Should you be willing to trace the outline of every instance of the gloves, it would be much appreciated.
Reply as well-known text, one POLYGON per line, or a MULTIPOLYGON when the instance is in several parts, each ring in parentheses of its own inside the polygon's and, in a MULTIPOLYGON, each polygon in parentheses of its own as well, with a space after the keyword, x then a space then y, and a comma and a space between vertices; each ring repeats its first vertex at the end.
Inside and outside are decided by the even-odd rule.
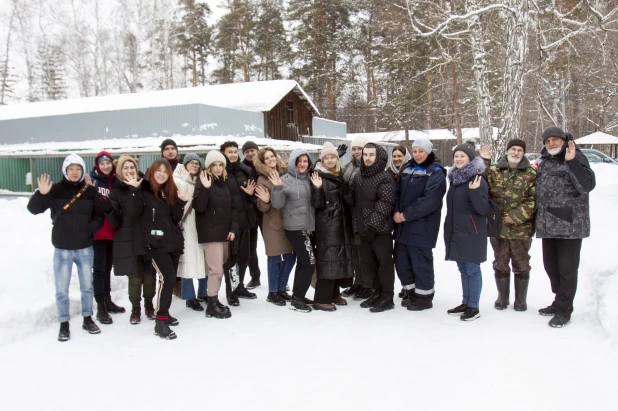
POLYGON ((341 158, 342 157, 346 154, 347 150, 347 145, 343 144, 342 144, 338 146, 337 149, 338 156, 341 158))

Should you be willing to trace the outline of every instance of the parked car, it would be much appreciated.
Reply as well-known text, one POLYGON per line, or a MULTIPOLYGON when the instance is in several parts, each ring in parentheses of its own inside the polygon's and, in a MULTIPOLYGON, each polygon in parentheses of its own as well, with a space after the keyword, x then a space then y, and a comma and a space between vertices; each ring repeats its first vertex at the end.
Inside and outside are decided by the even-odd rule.
POLYGON ((581 151, 587 158, 590 163, 605 163, 609 164, 618 165, 618 161, 612 158, 606 154, 600 151, 593 149, 588 149, 582 148, 581 151))
POLYGON ((536 170, 538 170, 539 162, 541 155, 540 153, 526 153, 525 155, 526 157, 529 161, 531 166, 536 170))

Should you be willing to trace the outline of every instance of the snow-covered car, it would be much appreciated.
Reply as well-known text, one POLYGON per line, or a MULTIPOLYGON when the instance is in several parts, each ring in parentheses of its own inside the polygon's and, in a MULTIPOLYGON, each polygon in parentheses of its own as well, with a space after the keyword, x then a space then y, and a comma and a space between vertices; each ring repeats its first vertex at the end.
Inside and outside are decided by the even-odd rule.
POLYGON ((540 153, 526 153, 525 155, 526 157, 529 161, 531 166, 536 170, 538 170, 539 162, 541 155, 540 153))
POLYGON ((609 164, 618 165, 618 161, 612 158, 606 154, 600 151, 593 149, 588 149, 582 148, 581 151, 587 158, 590 163, 605 163, 609 164))

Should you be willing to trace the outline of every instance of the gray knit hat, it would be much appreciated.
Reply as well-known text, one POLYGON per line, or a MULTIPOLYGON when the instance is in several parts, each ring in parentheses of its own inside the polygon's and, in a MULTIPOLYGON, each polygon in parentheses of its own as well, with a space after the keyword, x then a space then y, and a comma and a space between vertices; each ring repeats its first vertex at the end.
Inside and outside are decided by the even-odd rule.
POLYGON ((453 158, 457 151, 461 151, 464 152, 469 158, 471 162, 476 156, 475 151, 476 153, 476 147, 474 142, 472 141, 466 141, 461 144, 456 146, 453 150, 453 158))
POLYGON ((417 147, 422 148, 425 152, 429 154, 432 153, 433 147, 433 145, 429 139, 422 138, 418 138, 420 139, 415 140, 412 145, 412 148, 417 147))
POLYGON ((194 153, 189 153, 185 155, 183 159, 183 165, 186 165, 188 162, 193 161, 198 161, 200 164, 201 165, 202 163, 198 155, 194 153))
POLYGON ((542 139, 543 145, 547 139, 551 137, 557 137, 566 140, 566 136, 563 130, 560 128, 556 126, 548 126, 543 132, 542 139))

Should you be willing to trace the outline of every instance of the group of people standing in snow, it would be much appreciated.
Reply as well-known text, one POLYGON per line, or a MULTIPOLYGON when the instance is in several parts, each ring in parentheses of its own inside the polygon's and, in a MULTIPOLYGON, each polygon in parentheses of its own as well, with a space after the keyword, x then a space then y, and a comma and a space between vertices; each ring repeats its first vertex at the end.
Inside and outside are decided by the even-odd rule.
POLYGON ((88 176, 83 160, 73 153, 64 160, 62 182, 53 184, 45 173, 37 179, 39 188, 27 206, 34 215, 51 209, 56 297, 60 324, 59 341, 70 339, 68 290, 73 262, 77 266, 81 291, 83 328, 90 333, 101 332, 93 318, 93 296, 97 304, 97 321, 112 324, 111 314, 126 311, 111 300, 110 273, 129 277, 130 323, 141 322, 141 299, 146 317, 155 321, 155 334, 169 340, 177 337, 170 327, 179 323, 169 312, 174 293, 186 301, 186 307, 202 312, 206 302, 206 317, 231 318, 231 309, 219 301, 220 289, 225 282, 226 303, 239 306, 239 298, 256 299, 250 289, 261 286, 257 252, 258 229, 264 240, 268 271, 268 302, 301 312, 336 311, 336 305, 347 305, 346 296, 363 302, 359 305, 374 313, 394 309, 395 268, 402 285, 401 305, 414 312, 432 308, 435 289, 433 254, 439 235, 443 204, 446 193, 446 216, 443 229, 447 260, 456 262, 461 278, 463 302, 447 312, 469 322, 480 317, 479 304, 482 286, 481 263, 487 260, 487 235, 494 250, 493 266, 498 294, 494 307, 503 311, 510 303, 510 262, 515 278, 515 311, 525 311, 530 270, 529 253, 534 232, 542 239, 544 263, 556 300, 538 313, 552 316, 549 326, 562 327, 569 322, 573 307, 582 239, 590 235, 588 194, 595 186, 594 173, 569 134, 554 126, 543 132, 542 162, 537 173, 525 158, 526 144, 521 140, 509 140, 504 155, 491 165, 492 151, 485 145, 478 155, 474 143, 462 143, 453 149, 453 167, 443 167, 428 139, 417 139, 409 149, 403 146, 394 147, 390 158, 385 149, 358 136, 351 142, 352 160, 344 166, 340 160, 348 148, 325 143, 315 165, 305 149, 295 148, 286 159, 270 147, 260 148, 249 140, 241 147, 245 159, 240 162, 237 143, 230 141, 207 153, 204 163, 196 153, 187 153, 181 162, 175 141, 168 139, 161 144, 162 157, 152 163, 145 174, 140 173, 136 159, 124 154, 116 160, 105 150, 96 156, 94 169, 88 176), (288 292, 288 277, 296 266, 291 296, 288 292), (312 285, 316 288, 313 301, 305 296, 312 285), (247 268, 252 278, 245 287, 247 268))

